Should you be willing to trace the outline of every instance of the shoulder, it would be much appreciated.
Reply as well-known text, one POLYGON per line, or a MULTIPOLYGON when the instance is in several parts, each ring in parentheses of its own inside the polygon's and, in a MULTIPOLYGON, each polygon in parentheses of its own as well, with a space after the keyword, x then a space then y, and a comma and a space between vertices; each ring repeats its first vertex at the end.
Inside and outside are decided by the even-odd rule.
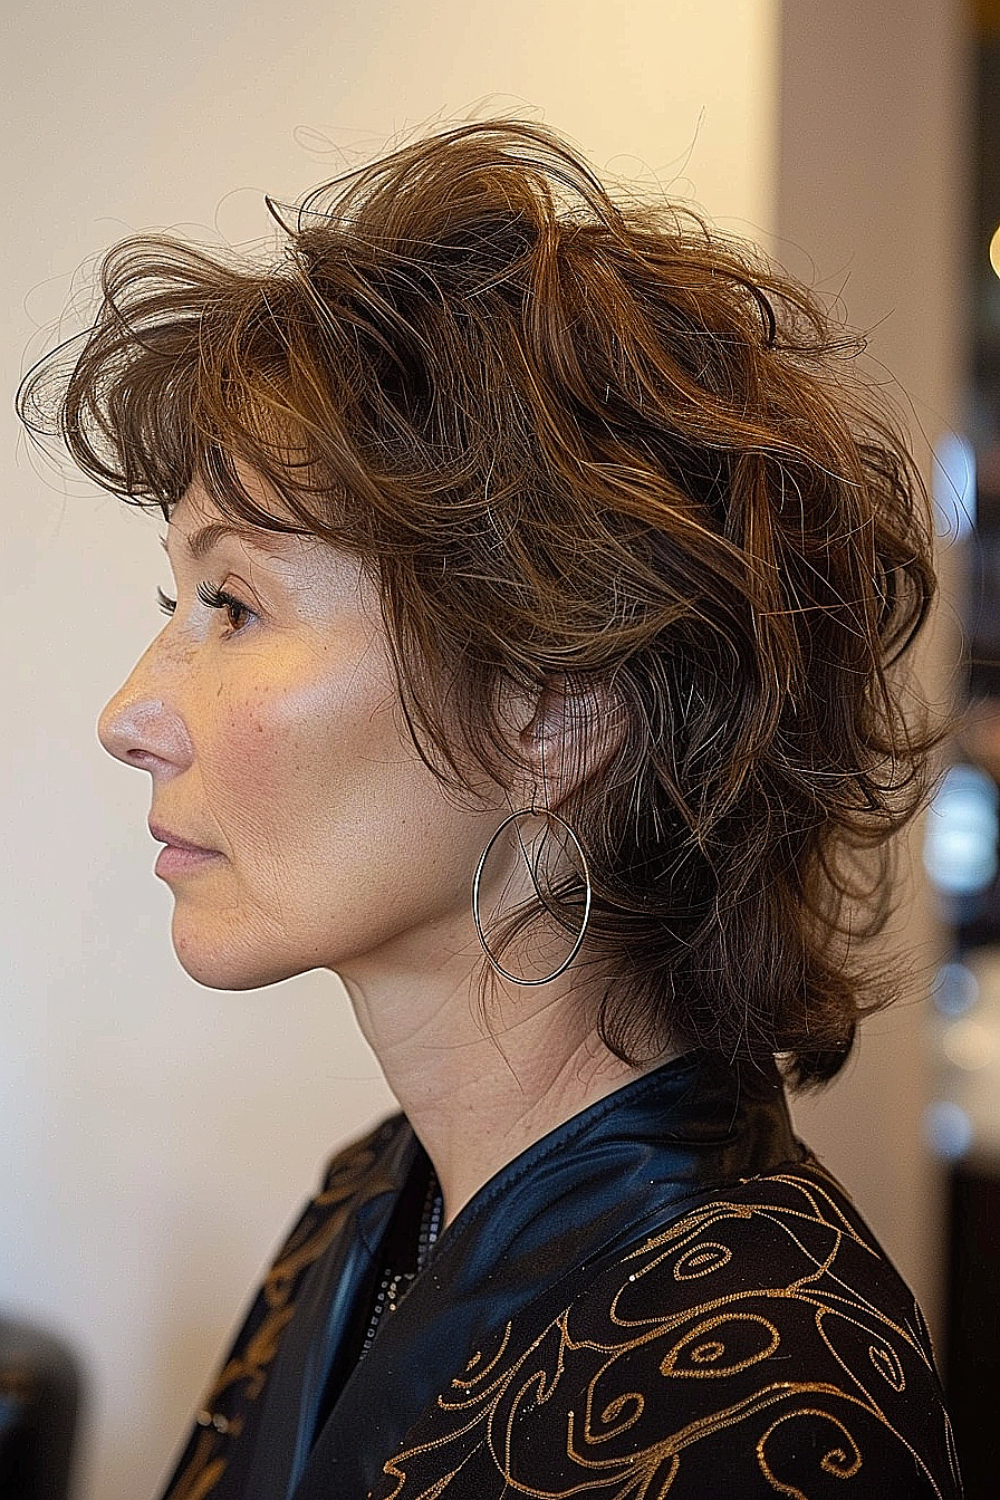
POLYGON ((915 1300, 838 1184, 813 1158, 785 1169, 724 1187, 680 1218, 652 1228, 621 1250, 583 1270, 561 1311, 542 1328, 513 1321, 459 1373, 407 1450, 386 1467, 400 1499, 425 1492, 427 1454, 448 1457, 454 1480, 440 1492, 460 1500, 515 1491, 523 1495, 653 1494, 674 1500, 789 1495, 820 1497, 954 1500, 961 1493, 951 1436, 926 1327, 915 1300))
MULTIPOLYGON (((679 1496, 741 1493, 825 1494, 833 1479, 855 1481, 843 1494, 955 1495, 959 1492, 950 1431, 925 1322, 912 1294, 838 1184, 813 1158, 798 1165, 728 1187, 599 1268, 550 1333, 550 1356, 558 1340, 564 1380, 562 1422, 577 1462, 608 1461, 617 1453, 633 1475, 637 1462, 650 1465, 649 1482, 674 1474, 669 1493, 679 1496)), ((527 1437, 532 1414, 524 1412, 522 1433, 527 1437)), ((541 1400, 532 1413, 544 1421, 541 1400)), ((531 1441, 516 1448, 530 1454, 531 1441)))
POLYGON ((724 1188, 682 1216, 645 1236, 607 1263, 568 1309, 570 1316, 621 1325, 638 1318, 667 1378, 713 1381, 759 1367, 772 1374, 820 1376, 829 1356, 839 1372, 868 1389, 872 1373, 879 1377, 874 1390, 902 1384, 906 1368, 935 1373, 927 1327, 915 1298, 838 1182, 809 1156, 802 1162, 724 1188), (854 1338, 864 1345, 860 1368, 847 1346, 854 1338))
MULTIPOLYGON (((781 1307, 801 1296, 842 1311, 850 1306, 912 1330, 919 1344, 929 1348, 927 1329, 915 1299, 843 1187, 815 1158, 807 1153, 803 1160, 707 1193, 697 1206, 631 1247, 618 1264, 628 1263, 630 1280, 643 1282, 642 1290, 679 1306, 700 1306, 705 1297, 744 1298, 757 1290, 779 1300, 781 1307)), ((615 1282, 619 1264, 607 1267, 609 1282, 615 1282)))

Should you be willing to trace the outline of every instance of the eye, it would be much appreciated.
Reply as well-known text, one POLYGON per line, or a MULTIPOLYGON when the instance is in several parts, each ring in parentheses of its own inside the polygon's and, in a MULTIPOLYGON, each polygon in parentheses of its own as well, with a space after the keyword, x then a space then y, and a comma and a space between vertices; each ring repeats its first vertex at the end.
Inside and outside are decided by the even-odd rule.
POLYGON ((228 591, 204 581, 198 585, 196 592, 199 599, 211 610, 225 610, 230 634, 238 633, 253 616, 253 611, 228 591))

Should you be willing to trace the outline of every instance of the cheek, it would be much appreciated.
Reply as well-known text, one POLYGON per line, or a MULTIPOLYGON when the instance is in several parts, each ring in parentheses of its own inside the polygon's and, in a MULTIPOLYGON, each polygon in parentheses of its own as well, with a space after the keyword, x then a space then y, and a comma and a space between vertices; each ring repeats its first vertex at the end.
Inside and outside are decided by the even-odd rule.
POLYGON ((213 687, 204 722, 210 733, 211 754, 200 752, 205 795, 214 815, 243 907, 262 913, 269 933, 311 947, 334 944, 330 951, 356 953, 384 938, 387 931, 467 909, 476 862, 496 817, 448 795, 415 752, 395 692, 358 657, 342 653, 336 673, 319 670, 314 659, 294 670, 265 672, 260 660, 253 682, 230 683, 221 695, 213 687), (330 931, 331 911, 337 913, 337 933, 330 931))
POLYGON ((214 698, 209 719, 211 747, 199 755, 206 796, 225 835, 231 839, 235 852, 263 860, 292 841, 301 856, 331 822, 364 824, 392 792, 393 782, 416 755, 399 737, 391 695, 383 682, 358 667, 333 674, 314 671, 259 678, 241 690, 235 686, 214 698))

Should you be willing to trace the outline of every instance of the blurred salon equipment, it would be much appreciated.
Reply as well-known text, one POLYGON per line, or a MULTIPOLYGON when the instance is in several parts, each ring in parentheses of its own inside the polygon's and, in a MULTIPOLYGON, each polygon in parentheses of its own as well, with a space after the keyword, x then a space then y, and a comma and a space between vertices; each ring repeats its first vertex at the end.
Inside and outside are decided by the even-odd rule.
POLYGON ((0 1500, 68 1500, 81 1383, 79 1367, 74 1356, 63 1342, 29 1324, 0 1317, 0 1500))
POLYGON ((967 438, 953 433, 936 455, 934 486, 942 538, 950 546, 960 579, 966 655, 966 716, 953 745, 953 763, 940 786, 927 819, 924 858, 950 937, 950 950, 936 977, 930 1023, 936 1082, 926 1121, 929 1142, 946 1164, 949 1176, 944 1346, 939 1350, 968 1500, 994 1500, 1000 1492, 1000 894, 1000 380, 1000 30, 1000 0, 978 0, 974 8, 971 135, 972 197, 966 284, 971 342, 966 407, 967 438))
MULTIPOLYGON (((931 1145, 949 1167, 944 1375, 968 1500, 996 1495, 1000 1460, 1000 884, 997 863, 999 794, 997 781, 979 766, 956 764, 947 773, 928 816, 925 861, 951 927, 952 951, 937 973, 933 990, 932 1037, 936 1067, 936 1096, 927 1113, 927 1132, 931 1145)), ((996 735, 1000 747, 1000 702, 996 703, 996 735)))

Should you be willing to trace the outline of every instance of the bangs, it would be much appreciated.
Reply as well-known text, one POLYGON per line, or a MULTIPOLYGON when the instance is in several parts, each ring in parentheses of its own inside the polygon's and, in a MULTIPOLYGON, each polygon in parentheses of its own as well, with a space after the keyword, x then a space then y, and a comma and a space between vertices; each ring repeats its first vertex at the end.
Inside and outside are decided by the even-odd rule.
POLYGON ((344 515, 336 501, 359 476, 359 462, 336 410, 327 361, 317 357, 329 341, 329 322, 320 340, 311 303, 288 265, 263 269, 233 268, 195 248, 145 236, 117 245, 101 267, 101 308, 92 328, 51 355, 24 381, 19 406, 26 425, 36 437, 61 439, 77 467, 104 489, 132 504, 169 515, 187 488, 200 481, 224 515, 262 529, 343 539, 344 515), (249 468, 279 501, 272 510, 264 503, 260 485, 251 495, 240 476, 249 468), (322 397, 322 418, 310 413, 309 390, 322 397))

